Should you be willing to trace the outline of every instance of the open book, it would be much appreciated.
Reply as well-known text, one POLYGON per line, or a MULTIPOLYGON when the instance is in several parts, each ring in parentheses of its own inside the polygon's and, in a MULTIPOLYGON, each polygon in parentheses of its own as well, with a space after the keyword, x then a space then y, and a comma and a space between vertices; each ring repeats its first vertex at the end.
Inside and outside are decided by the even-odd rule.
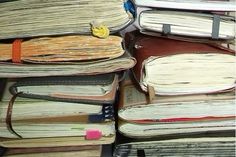
MULTIPOLYGON (((137 59, 137 63, 133 69, 133 74, 143 90, 147 92, 148 88, 154 90, 155 94, 162 95, 179 95, 203 93, 213 93, 228 90, 232 90, 235 86, 236 75, 235 66, 235 52, 229 49, 227 49, 218 45, 183 41, 145 35, 138 33, 131 32, 126 34, 133 36, 132 41, 133 45, 129 45, 128 50, 133 53, 134 57, 137 59)), ((129 39, 127 38, 126 42, 129 43, 129 39)))
MULTIPOLYGON (((119 32, 118 31, 126 26, 132 21, 132 17, 127 13, 125 9, 123 0, 114 0, 110 1, 98 0, 74 0, 66 1, 60 0, 55 2, 55 1, 27 0, 18 0, 16 1, 4 1, 0 3, 0 14, 2 15, 0 18, 1 23, 0 26, 0 39, 19 38, 42 36, 56 35, 77 34, 91 34, 91 23, 95 22, 96 23, 107 26, 111 33, 119 32)), ((99 27, 99 25, 95 27, 99 27)))

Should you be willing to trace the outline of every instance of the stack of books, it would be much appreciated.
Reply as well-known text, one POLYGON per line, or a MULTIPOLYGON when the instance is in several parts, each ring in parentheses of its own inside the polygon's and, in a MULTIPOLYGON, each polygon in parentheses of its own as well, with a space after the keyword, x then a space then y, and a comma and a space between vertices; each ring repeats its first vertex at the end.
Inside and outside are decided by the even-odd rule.
POLYGON ((236 80, 235 61, 235 15, 236 5, 235 0, 136 0, 69 0, 65 1, 59 0, 8 0, 0 2, 0 139, 0 155, 12 157, 29 156, 41 157, 62 156, 108 157, 113 156, 117 157, 174 156, 235 156, 235 84, 236 80))
POLYGON ((132 68, 137 61, 125 51, 122 46, 122 37, 116 34, 122 29, 132 22, 133 18, 129 12, 124 8, 125 2, 119 0, 105 1, 101 0, 95 1, 79 0, 62 1, 21 0, 17 1, 6 1, 0 2, 0 22, 0 78, 6 79, 5 88, 1 87, 2 97, 0 104, 0 146, 7 149, 5 156, 101 156, 102 145, 108 145, 113 143, 116 135, 115 124, 114 111, 119 83, 128 68, 132 68))
POLYGON ((135 21, 133 25, 137 30, 131 31, 127 30, 124 34, 124 46, 132 55, 137 60, 137 64, 132 68, 130 77, 121 83, 121 92, 118 113, 119 120, 118 127, 119 132, 123 138, 117 138, 117 144, 113 156, 216 156, 218 155, 235 156, 235 152, 233 147, 235 147, 234 135, 235 129, 235 82, 236 78, 235 65, 235 52, 234 48, 235 40, 235 17, 229 15, 234 12, 236 7, 235 2, 229 1, 200 1, 196 0, 188 1, 149 0, 145 1, 141 0, 134 0, 137 9, 135 21))

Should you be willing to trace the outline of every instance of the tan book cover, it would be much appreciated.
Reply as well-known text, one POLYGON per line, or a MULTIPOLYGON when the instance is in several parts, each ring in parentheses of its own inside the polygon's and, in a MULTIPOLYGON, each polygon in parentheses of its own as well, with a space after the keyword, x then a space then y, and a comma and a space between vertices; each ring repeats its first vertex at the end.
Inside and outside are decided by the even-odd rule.
POLYGON ((182 96, 155 96, 151 97, 129 81, 126 81, 121 84, 121 97, 119 105, 118 116, 120 120, 118 126, 119 132, 129 137, 142 138, 148 138, 158 136, 174 134, 184 134, 198 132, 216 131, 229 130, 234 130, 235 124, 235 114, 234 110, 235 100, 235 93, 231 92, 210 94, 186 95, 182 96))
POLYGON ((102 145, 87 145, 85 146, 71 146, 53 147, 41 147, 31 148, 33 147, 25 148, 8 148, 4 154, 3 157, 33 157, 31 156, 40 157, 52 157, 57 156, 61 157, 70 156, 77 156, 96 157, 101 157, 102 145))

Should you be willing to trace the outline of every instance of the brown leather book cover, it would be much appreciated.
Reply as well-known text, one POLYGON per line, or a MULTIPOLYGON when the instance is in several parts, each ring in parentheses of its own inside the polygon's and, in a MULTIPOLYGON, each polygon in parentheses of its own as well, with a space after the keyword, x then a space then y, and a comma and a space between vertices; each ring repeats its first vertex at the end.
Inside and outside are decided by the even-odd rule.
MULTIPOLYGON (((159 37, 145 35, 138 32, 128 32, 125 37, 125 46, 132 55, 136 58, 137 62, 133 69, 134 76, 144 91, 147 91, 148 85, 155 86, 152 84, 159 84, 159 89, 155 88, 155 93, 157 94, 166 95, 173 94, 177 95, 182 94, 203 93, 216 92, 231 89, 234 87, 235 75, 234 77, 235 71, 233 68, 235 57, 235 52, 229 49, 222 47, 218 45, 202 43, 198 42, 193 42, 183 41, 159 37), (165 84, 172 83, 179 84, 179 88, 183 84, 187 85, 191 83, 194 78, 194 82, 199 82, 203 80, 205 84, 200 90, 200 86, 195 92, 194 88, 188 91, 184 92, 185 88, 181 94, 181 91, 171 93, 170 91, 165 92, 161 92, 162 88, 166 88, 165 84), (226 80, 225 87, 218 88, 217 80, 225 78, 227 79, 231 78, 231 80, 226 80), (149 79, 147 75, 151 75, 155 73, 154 83, 151 83, 145 82, 145 79, 149 79), (147 64, 153 69, 148 72, 147 64), (176 82, 166 82, 172 79, 176 79, 176 82), (163 81, 155 82, 156 80, 160 79, 160 76, 163 81), (202 88, 209 88, 205 86, 210 86, 212 88, 206 89, 202 88), (227 70, 227 74, 223 72, 227 70), (169 77, 165 76, 169 75, 169 77)), ((199 85, 196 83, 194 86, 195 88, 199 85)))

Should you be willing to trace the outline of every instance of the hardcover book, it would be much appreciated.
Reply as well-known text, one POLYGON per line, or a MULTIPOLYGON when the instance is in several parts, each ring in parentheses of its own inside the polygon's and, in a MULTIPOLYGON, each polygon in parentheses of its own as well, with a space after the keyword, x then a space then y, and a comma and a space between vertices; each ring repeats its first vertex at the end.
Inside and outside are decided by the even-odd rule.
POLYGON ((49 146, 63 146, 65 141, 68 141, 68 145, 89 144, 92 143, 88 141, 92 139, 94 144, 106 144, 113 141, 115 136, 114 121, 114 116, 113 105, 117 88, 118 88, 118 75, 110 73, 112 74, 100 75, 94 75, 87 79, 83 76, 79 77, 46 77, 9 80, 0 105, 0 116, 1 120, 0 127, 0 145, 4 146, 23 141, 22 143, 22 147, 27 147, 27 142, 34 143, 35 147, 42 147, 46 141, 49 146), (72 140, 77 139, 78 143, 72 140), (37 139, 42 142, 37 143, 37 139))
POLYGON ((166 140, 152 141, 129 142, 121 144, 116 145, 115 150, 113 154, 114 157, 122 157, 145 156, 149 157, 154 156, 235 156, 235 142, 234 137, 202 137, 200 138, 183 138, 166 140))
POLYGON ((160 33, 164 35, 171 35, 191 37, 198 38, 205 38, 221 40, 230 40, 234 39, 236 35, 235 32, 235 17, 231 16, 222 15, 218 15, 210 13, 190 12, 167 10, 162 10, 152 9, 150 10, 146 10, 141 12, 138 17, 139 26, 141 31, 149 31, 156 32, 160 33))
POLYGON ((24 63, 26 64, 18 63, 0 62, 0 78, 10 78, 31 77, 56 76, 67 76, 71 75, 75 76, 82 75, 90 75, 103 74, 107 73, 123 71, 131 68, 136 64, 136 60, 126 52, 123 52, 125 53, 121 56, 117 58, 110 59, 104 60, 90 60, 83 62, 71 62, 67 63, 65 62, 63 63, 59 62, 52 64, 46 64, 24 63))
POLYGON ((190 10, 194 10, 213 11, 235 11, 236 9, 236 7, 235 0, 194 0, 133 0, 135 4, 135 5, 145 7, 153 7, 160 8, 173 9, 190 10))
POLYGON ((175 135, 182 134, 206 132, 211 131, 221 131, 234 130, 235 124, 235 114, 234 110, 235 104, 235 94, 234 92, 207 94, 190 95, 178 96, 162 96, 158 95, 151 98, 152 96, 144 93, 130 82, 121 84, 121 96, 118 113, 119 120, 118 125, 118 131, 128 137, 137 138, 148 138, 161 136, 166 135, 175 135))
POLYGON ((115 101, 116 91, 118 88, 119 78, 123 74, 113 73, 109 73, 105 74, 86 76, 61 76, 55 77, 57 76, 51 77, 34 77, 15 79, 9 79, 8 83, 8 87, 5 89, 10 91, 11 95, 7 96, 6 94, 4 99, 9 100, 12 96, 17 94, 17 97, 22 97, 26 98, 48 100, 54 101, 75 102, 83 103, 106 104, 111 104, 115 101))
POLYGON ((126 49, 136 58, 137 62, 133 69, 133 74, 143 91, 147 92, 148 88, 153 90, 156 95, 183 95, 205 93, 212 93, 233 90, 235 86, 236 74, 234 66, 235 62, 235 51, 226 48, 218 45, 177 40, 145 35, 136 32, 131 32, 126 34, 126 49))

